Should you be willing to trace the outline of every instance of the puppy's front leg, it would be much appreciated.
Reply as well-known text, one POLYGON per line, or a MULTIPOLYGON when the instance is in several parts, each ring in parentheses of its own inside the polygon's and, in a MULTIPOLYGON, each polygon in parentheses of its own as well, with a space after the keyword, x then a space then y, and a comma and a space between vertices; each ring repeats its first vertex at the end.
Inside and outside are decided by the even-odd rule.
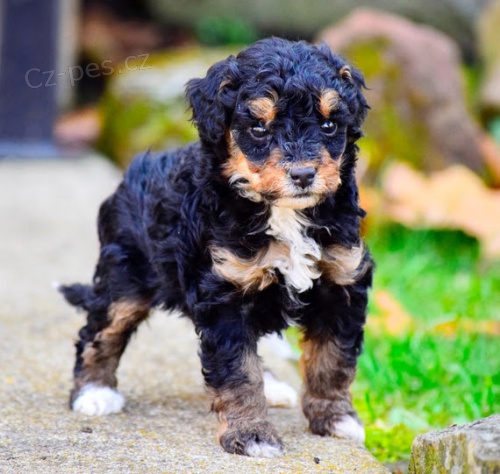
POLYGON ((322 436, 334 435, 339 437, 352 439, 363 444, 365 438, 364 429, 352 405, 349 389, 356 372, 356 360, 344 349, 339 341, 330 336, 316 336, 303 339, 301 346, 303 351, 301 358, 301 368, 303 373, 304 391, 302 402, 304 414, 308 418, 311 431, 322 436))
POLYGON ((257 340, 240 321, 231 320, 200 329, 202 371, 209 391, 212 396, 212 406, 219 419, 220 425, 218 435, 221 445, 227 452, 257 457, 275 457, 283 454, 283 444, 274 427, 266 420, 267 410, 263 387, 262 364, 256 352, 257 340))

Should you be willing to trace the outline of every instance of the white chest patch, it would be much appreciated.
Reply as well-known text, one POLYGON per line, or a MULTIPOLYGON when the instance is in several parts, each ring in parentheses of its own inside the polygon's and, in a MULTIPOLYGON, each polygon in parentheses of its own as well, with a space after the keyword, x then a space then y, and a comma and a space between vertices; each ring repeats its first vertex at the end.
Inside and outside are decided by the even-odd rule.
POLYGON ((274 206, 271 211, 271 215, 268 222, 269 228, 266 233, 288 246, 290 250, 288 255, 274 262, 276 267, 283 275, 287 284, 300 293, 312 288, 314 280, 320 277, 321 273, 317 267, 317 263, 320 259, 322 254, 320 247, 314 240, 306 236, 305 231, 309 223, 300 213, 293 209, 274 206))

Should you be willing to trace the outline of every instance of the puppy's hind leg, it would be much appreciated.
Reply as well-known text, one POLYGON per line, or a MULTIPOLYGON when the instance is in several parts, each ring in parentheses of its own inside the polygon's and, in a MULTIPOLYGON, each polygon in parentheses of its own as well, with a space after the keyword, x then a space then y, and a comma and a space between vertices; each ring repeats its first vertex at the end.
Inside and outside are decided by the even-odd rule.
MULTIPOLYGON (((137 298, 124 298, 107 305, 96 297, 88 312, 87 323, 79 332, 79 339, 76 345, 76 361, 74 369, 74 386, 70 396, 70 406, 75 411, 90 415, 104 415, 121 411, 124 405, 124 397, 116 390, 117 380, 115 373, 120 359, 133 332, 137 329, 138 325, 149 316, 149 301, 137 298)), ((77 290, 91 292, 91 288, 78 285, 71 287, 65 287, 60 289, 70 301, 77 290)))

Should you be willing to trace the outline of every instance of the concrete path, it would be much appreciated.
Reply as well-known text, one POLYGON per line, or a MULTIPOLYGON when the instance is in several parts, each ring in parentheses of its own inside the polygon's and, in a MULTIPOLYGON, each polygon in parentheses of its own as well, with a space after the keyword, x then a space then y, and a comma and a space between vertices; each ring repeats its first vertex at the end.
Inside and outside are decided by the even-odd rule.
MULTIPOLYGON (((64 303, 50 282, 90 281, 98 250, 95 223, 99 202, 114 190, 121 174, 101 158, 89 156, 81 159, 42 161, 0 161, 0 473, 292 473, 383 473, 387 472, 365 449, 343 440, 319 438, 308 433, 300 409, 270 409, 270 418, 276 425, 286 444, 286 456, 272 460, 254 459, 225 454, 215 438, 216 421, 204 391, 197 354, 197 342, 190 322, 174 315, 156 314, 141 329, 130 345, 119 369, 120 390, 127 400, 125 412, 102 418, 91 418, 68 411, 67 397, 71 382, 75 335, 83 322, 83 316, 64 303)), ((291 365, 274 357, 272 365, 276 373, 294 385, 299 385, 297 373, 291 365)))

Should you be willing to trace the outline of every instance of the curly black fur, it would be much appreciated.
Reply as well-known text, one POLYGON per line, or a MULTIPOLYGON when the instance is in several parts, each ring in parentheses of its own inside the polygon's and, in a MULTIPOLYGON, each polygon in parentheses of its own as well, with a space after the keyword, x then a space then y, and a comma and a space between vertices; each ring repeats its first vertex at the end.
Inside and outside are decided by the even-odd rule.
POLYGON ((320 249, 337 248, 351 249, 360 246, 360 221, 364 214, 358 203, 358 192, 355 180, 356 144, 368 107, 362 93, 363 81, 361 74, 323 45, 317 46, 273 38, 258 42, 240 53, 212 66, 205 77, 189 81, 186 92, 201 141, 174 152, 144 153, 133 160, 116 192, 101 205, 98 226, 101 251, 92 286, 74 285, 61 288, 68 302, 89 312, 88 323, 80 332, 75 373, 77 379, 86 368, 82 355, 88 343, 96 347, 95 337, 111 323, 108 313, 111 304, 120 301, 147 301, 150 306, 180 310, 192 320, 200 339, 200 357, 207 386, 216 393, 248 383, 249 376, 242 364, 242 358, 255 352, 258 339, 265 334, 282 331, 292 322, 303 328, 306 340, 335 340, 347 365, 354 366, 361 349, 368 289, 371 284, 371 258, 366 250, 362 255, 355 278, 351 283, 337 284, 321 276, 312 279, 308 290, 296 289, 278 269, 274 270, 275 281, 265 287, 242 290, 238 285, 214 271, 213 247, 226 249, 238 258, 249 261, 278 238, 268 233, 272 208, 281 195, 272 189, 248 196, 240 191, 249 181, 229 177, 224 171, 231 154, 228 142, 230 133, 247 161, 258 168, 264 166, 272 148, 279 151, 280 163, 273 172, 280 173, 315 161, 324 148, 333 161, 341 158, 339 187, 333 192, 324 193, 313 206, 295 210, 307 224, 301 230, 302 237, 314 241, 320 249), (264 97, 273 98, 273 121, 267 125, 248 110, 248 101, 264 97), (338 101, 327 118, 318 110, 318 99, 325 90, 337 91, 338 101))

